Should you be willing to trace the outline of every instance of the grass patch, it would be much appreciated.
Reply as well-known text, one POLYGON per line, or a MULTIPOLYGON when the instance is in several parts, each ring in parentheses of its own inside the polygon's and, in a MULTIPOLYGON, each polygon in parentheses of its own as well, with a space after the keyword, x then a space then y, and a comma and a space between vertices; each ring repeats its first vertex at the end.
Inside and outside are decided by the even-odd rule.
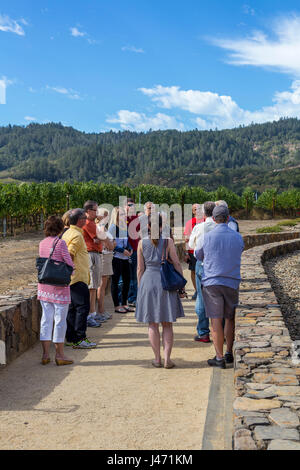
POLYGON ((256 229, 256 233, 277 233, 282 231, 281 227, 278 225, 273 225, 275 226, 263 227, 256 229))
POLYGON ((292 227, 297 225, 298 223, 297 221, 291 220, 286 220, 288 221, 283 221, 278 223, 277 225, 280 226, 288 226, 292 227))
POLYGON ((296 219, 292 219, 285 221, 280 222, 276 225, 283 226, 295 226, 299 224, 300 222, 300 218, 294 218, 296 219))

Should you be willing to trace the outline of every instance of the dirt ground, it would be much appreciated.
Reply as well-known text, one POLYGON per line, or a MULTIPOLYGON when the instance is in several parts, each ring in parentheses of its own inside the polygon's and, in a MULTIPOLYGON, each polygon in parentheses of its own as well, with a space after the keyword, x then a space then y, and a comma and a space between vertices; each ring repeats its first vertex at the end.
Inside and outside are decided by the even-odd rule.
MULTIPOLYGON (((17 236, 12 238, 0 239, 0 294, 4 294, 14 289, 18 290, 27 285, 36 281, 35 259, 38 255, 38 245, 43 236, 42 232, 37 233, 29 233, 17 236)), ((273 220, 243 220, 239 221, 241 233, 244 235, 249 234, 255 234, 257 228, 277 224, 279 219, 273 220)))

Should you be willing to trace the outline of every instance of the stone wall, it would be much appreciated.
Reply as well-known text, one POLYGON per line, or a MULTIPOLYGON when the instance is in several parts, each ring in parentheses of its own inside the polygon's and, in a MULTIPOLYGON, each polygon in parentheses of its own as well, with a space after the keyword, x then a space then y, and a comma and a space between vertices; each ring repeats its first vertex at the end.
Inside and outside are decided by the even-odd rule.
POLYGON ((13 295, 0 295, 0 364, 8 364, 22 353, 35 344, 39 337, 41 310, 40 304, 37 300, 36 295, 36 288, 26 288, 13 295))
MULTIPOLYGON (((274 233, 258 234, 248 235, 244 235, 243 238, 245 246, 245 250, 258 246, 278 242, 296 239, 300 238, 300 232, 290 231, 288 232, 274 233)), ((184 261, 185 243, 181 240, 175 242, 175 244, 180 261, 184 261)))
POLYGON ((233 448, 237 450, 245 450, 266 449, 270 450, 285 449, 295 449, 300 450, 299 422, 300 412, 300 361, 283 319, 280 308, 263 267, 263 262, 267 259, 300 249, 300 240, 288 242, 282 242, 261 247, 249 249, 242 254, 242 281, 240 289, 240 302, 236 317, 236 331, 234 347, 235 358, 234 369, 235 398, 234 405, 234 429, 233 448))
POLYGON ((243 236, 245 247, 245 251, 256 246, 269 244, 271 243, 278 242, 300 238, 300 232, 296 232, 290 231, 291 232, 271 233, 261 234, 247 235, 243 236))

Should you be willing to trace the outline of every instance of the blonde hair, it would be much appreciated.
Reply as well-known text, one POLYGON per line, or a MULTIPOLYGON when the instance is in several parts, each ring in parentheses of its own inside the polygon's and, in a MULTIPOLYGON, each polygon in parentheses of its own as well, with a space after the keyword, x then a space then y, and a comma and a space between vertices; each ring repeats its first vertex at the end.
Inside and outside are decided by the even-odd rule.
POLYGON ((64 224, 64 226, 69 227, 70 225, 70 216, 71 210, 69 210, 63 214, 62 219, 62 220, 64 224))

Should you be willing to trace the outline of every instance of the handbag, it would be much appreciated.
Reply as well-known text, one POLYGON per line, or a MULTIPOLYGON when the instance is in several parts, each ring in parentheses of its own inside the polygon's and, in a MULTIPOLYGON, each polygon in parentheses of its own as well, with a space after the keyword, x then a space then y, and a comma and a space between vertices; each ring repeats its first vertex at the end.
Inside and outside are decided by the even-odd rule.
POLYGON ((73 267, 62 261, 57 261, 52 259, 53 254, 56 246, 61 237, 57 237, 59 238, 54 242, 52 247, 48 258, 40 257, 36 257, 36 267, 38 271, 38 282, 42 284, 46 284, 58 286, 66 286, 70 284, 71 280, 71 276, 73 271, 73 267))
POLYGON ((184 288, 187 282, 187 280, 176 270, 171 262, 167 260, 166 255, 167 244, 167 240, 164 240, 164 244, 161 262, 160 270, 162 286, 164 290, 172 291, 184 288))

